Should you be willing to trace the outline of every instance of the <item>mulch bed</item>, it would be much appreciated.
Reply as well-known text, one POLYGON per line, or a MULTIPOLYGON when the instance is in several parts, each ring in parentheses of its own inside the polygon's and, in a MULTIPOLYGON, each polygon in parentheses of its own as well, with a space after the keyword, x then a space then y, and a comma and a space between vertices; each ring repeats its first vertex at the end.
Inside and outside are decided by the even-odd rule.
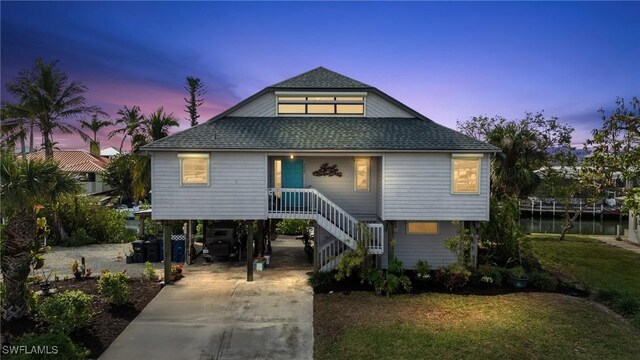
MULTIPOLYGON (((106 349, 127 326, 147 305, 158 293, 162 289, 158 283, 136 279, 130 279, 129 284, 131 303, 125 306, 114 306, 108 303, 107 299, 98 294, 96 278, 90 278, 79 281, 74 279, 55 282, 53 286, 59 292, 67 290, 81 290, 87 294, 95 296, 92 303, 95 315, 88 327, 72 333, 70 337, 75 343, 80 344, 91 351, 91 358, 98 358, 106 349)), ((2 321, 2 343, 10 343, 13 339, 28 333, 42 334, 48 331, 46 323, 34 316, 30 316, 21 320, 9 322, 2 321)), ((38 290, 34 285, 31 290, 38 290)))
MULTIPOLYGON (((416 281, 412 281, 412 294, 431 293, 444 293, 462 295, 484 295, 488 296, 501 295, 520 292, 550 292, 536 289, 530 286, 524 289, 517 289, 507 284, 500 286, 492 286, 480 285, 473 283, 468 283, 465 287, 451 291, 442 285, 431 281, 422 282, 416 281)), ((320 294, 333 292, 347 294, 357 291, 374 291, 373 287, 354 278, 350 278, 339 282, 333 282, 329 284, 320 285, 313 288, 315 294, 320 294)), ((561 282, 553 293, 558 293, 575 297, 585 297, 589 296, 589 292, 561 282)))

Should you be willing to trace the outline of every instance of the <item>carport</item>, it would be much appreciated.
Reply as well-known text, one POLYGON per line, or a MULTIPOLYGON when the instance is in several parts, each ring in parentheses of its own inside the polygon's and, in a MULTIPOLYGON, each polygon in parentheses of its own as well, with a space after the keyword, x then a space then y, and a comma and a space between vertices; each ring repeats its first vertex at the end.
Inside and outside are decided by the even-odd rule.
MULTIPOLYGON (((246 241, 246 246, 241 249, 246 261, 246 281, 250 282, 254 280, 254 251, 259 258, 271 250, 269 247, 276 238, 275 229, 275 221, 271 220, 227 220, 237 222, 247 226, 247 239, 253 239, 255 234, 258 240, 255 243, 256 249, 254 249, 254 241, 246 241)), ((165 220, 159 222, 162 224, 162 239, 164 247, 164 259, 171 259, 173 242, 172 241, 172 227, 171 223, 178 221, 184 223, 183 227, 185 236, 185 263, 190 264, 192 259, 199 255, 194 253, 194 248, 196 229, 196 220, 180 220, 176 219, 171 221, 165 220)), ((143 220, 148 219, 152 217, 152 208, 134 213, 140 218, 139 233, 143 232, 143 220)), ((171 261, 164 261, 164 280, 165 284, 171 284, 171 261)), ((207 239, 207 232, 216 223, 211 220, 203 220, 203 238, 207 239)), ((304 260, 304 247, 300 242, 300 258, 304 260)), ((312 271, 313 266, 309 265, 312 271)))

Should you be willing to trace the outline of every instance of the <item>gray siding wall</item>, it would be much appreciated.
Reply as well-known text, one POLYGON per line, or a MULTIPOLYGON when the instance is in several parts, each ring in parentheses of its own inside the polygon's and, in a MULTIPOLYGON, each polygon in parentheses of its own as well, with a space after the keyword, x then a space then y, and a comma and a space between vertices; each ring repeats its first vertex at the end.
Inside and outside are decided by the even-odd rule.
POLYGON ((259 97, 253 101, 247 104, 236 110, 227 116, 244 117, 272 117, 277 115, 276 110, 276 103, 275 94, 271 92, 272 93, 267 93, 259 97))
POLYGON ((152 154, 152 190, 153 220, 194 220, 198 219, 221 220, 266 219, 266 158, 264 153, 234 153, 228 152, 218 153, 214 152, 210 153, 210 184, 206 186, 180 186, 180 162, 176 152, 157 152, 152 154))
POLYGON ((375 179, 377 178, 378 168, 377 169, 375 158, 371 158, 370 187, 370 191, 354 191, 354 157, 304 157, 304 181, 305 187, 311 187, 316 189, 322 193, 335 203, 353 216, 360 215, 375 215, 377 212, 377 195, 378 188, 375 179), (342 177, 333 176, 333 177, 324 176, 318 177, 312 175, 313 171, 317 170, 325 161, 330 165, 337 164, 338 169, 343 173, 342 177))
MULTIPOLYGON (((439 235, 406 235, 406 221, 397 221, 397 227, 394 231, 394 238, 396 242, 394 250, 395 257, 402 261, 405 269, 414 269, 415 265, 418 260, 425 260, 430 264, 432 268, 444 267, 456 262, 456 255, 444 247, 444 243, 447 239, 456 235, 457 230, 456 225, 450 222, 439 222, 439 235)), ((386 268, 388 261, 388 250, 386 247, 385 252, 382 256, 382 266, 386 268)))
POLYGON ((487 221, 489 216, 489 156, 485 155, 482 160, 480 194, 451 194, 451 154, 443 153, 386 153, 383 160, 384 164, 383 184, 384 190, 384 220, 442 220, 487 221))
POLYGON ((366 117, 403 117, 412 118, 416 116, 414 116, 403 110, 379 96, 377 94, 369 93, 366 99, 366 117))

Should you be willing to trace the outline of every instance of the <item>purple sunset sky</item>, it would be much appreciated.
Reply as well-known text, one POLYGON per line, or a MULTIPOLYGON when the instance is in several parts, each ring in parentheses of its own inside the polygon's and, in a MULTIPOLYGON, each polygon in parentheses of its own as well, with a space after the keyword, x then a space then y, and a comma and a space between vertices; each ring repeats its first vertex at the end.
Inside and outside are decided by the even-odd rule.
MULTIPOLYGON (((398 3, 326 2, 322 3, 122 2, 97 3, 81 2, 16 3, 3 1, 1 5, 1 63, 2 101, 13 101, 6 93, 5 84, 14 78, 20 69, 30 67, 37 56, 47 61, 59 60, 59 67, 75 80, 80 80, 90 89, 86 95, 89 105, 99 105, 115 119, 115 112, 124 105, 140 105, 146 114, 161 106, 178 116, 186 128, 184 79, 188 75, 200 77, 208 89, 200 120, 209 118, 267 86, 319 66, 323 66, 376 87, 441 124, 455 129, 456 120, 465 120, 475 115, 501 115, 511 118, 521 117, 525 111, 543 111, 575 126, 574 143, 581 143, 600 122, 598 108, 612 108, 617 95, 627 98, 640 95, 640 52, 636 43, 640 32, 640 3, 439 3, 398 3)), ((79 136, 58 134, 54 138, 62 149, 86 148, 79 136)), ((102 146, 119 145, 120 138, 106 139, 107 130, 102 135, 102 146)))

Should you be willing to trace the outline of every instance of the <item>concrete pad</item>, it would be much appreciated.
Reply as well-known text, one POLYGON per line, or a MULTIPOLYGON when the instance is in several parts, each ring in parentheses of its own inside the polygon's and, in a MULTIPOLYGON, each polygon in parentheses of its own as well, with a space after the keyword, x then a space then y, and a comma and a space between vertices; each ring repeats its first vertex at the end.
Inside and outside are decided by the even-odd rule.
POLYGON ((272 267, 264 271, 254 273, 254 282, 246 283, 246 265, 229 263, 200 264, 185 267, 185 278, 173 285, 165 287, 158 295, 99 358, 107 360, 146 359, 311 359, 313 355, 313 291, 307 284, 308 273, 312 271, 312 265, 307 262, 301 241, 293 239, 273 241, 272 267))

